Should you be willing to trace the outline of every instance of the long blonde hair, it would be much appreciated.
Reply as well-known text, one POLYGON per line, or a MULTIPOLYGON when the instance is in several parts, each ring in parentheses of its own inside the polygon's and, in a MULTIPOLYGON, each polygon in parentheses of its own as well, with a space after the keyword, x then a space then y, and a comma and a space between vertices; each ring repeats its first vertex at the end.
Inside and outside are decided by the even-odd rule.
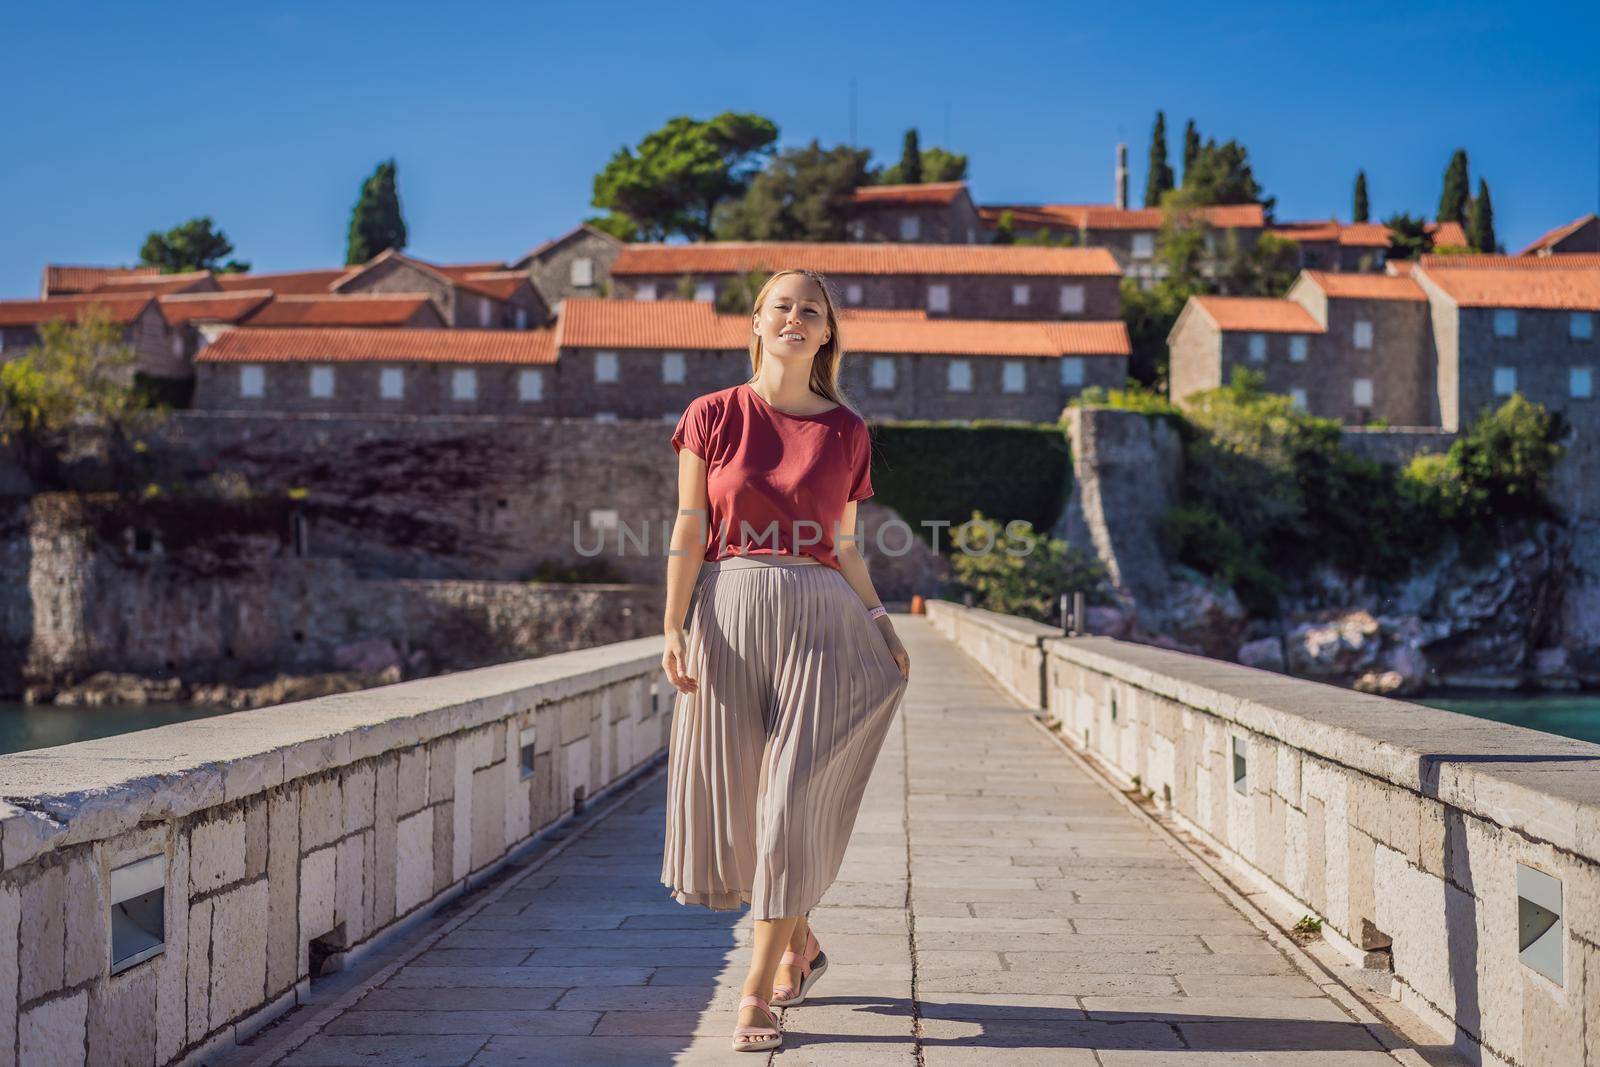
MULTIPOLYGON (((820 273, 807 269, 796 268, 778 271, 770 276, 756 295, 752 315, 759 314, 770 292, 779 279, 787 275, 802 275, 814 281, 822 294, 829 339, 819 347, 813 362, 809 385, 813 391, 840 405, 855 410, 846 400, 839 382, 839 375, 844 349, 834 298, 827 281, 820 273)), ((749 345, 753 381, 759 374, 764 351, 760 336, 753 333, 749 345)))

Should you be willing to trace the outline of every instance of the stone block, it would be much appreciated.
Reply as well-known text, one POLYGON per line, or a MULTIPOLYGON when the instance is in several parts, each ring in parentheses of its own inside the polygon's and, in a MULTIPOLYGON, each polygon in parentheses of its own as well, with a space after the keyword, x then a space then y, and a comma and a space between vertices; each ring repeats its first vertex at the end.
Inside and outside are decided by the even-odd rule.
POLYGON ((109 889, 104 880, 98 858, 92 851, 81 851, 72 855, 65 865, 66 893, 66 921, 63 984, 69 987, 108 974, 110 949, 109 889))
POLYGON ((429 750, 422 745, 402 751, 399 755, 399 764, 397 782, 397 814, 402 817, 411 815, 429 803, 429 750))
POLYGON ((200 1041, 209 1031, 210 960, 212 949, 212 933, 213 899, 208 899, 193 905, 189 910, 187 965, 187 1000, 188 1042, 200 1041))
POLYGON ((300 865, 298 791, 284 790, 272 794, 267 807, 269 843, 267 869, 268 897, 267 996, 273 996, 289 988, 297 979, 299 916, 299 869, 300 865))
POLYGON ((366 884, 364 833, 342 839, 337 846, 335 909, 335 924, 343 923, 345 931, 345 945, 353 945, 364 939, 366 932, 364 896, 366 884))
POLYGON ((474 772, 472 784, 471 870, 478 870, 503 854, 505 850, 505 805, 506 797, 504 768, 502 764, 488 766, 474 772))
POLYGON ((1420 828, 1421 814, 1424 802, 1420 796, 1404 789, 1391 787, 1384 790, 1384 804, 1389 817, 1385 843, 1399 852, 1411 863, 1420 866, 1420 828))
POLYGON ((1349 917, 1346 929, 1354 932, 1362 929, 1363 920, 1376 921, 1374 878, 1373 866, 1375 845, 1373 839, 1361 830, 1351 829, 1348 839, 1348 875, 1347 882, 1349 917))
POLYGON ((1306 795, 1304 799, 1305 804, 1306 846, 1306 898, 1318 914, 1326 914, 1328 910, 1327 877, 1328 857, 1326 845, 1326 807, 1322 799, 1306 795))
POLYGON ((269 920, 269 885, 265 879, 258 879, 216 897, 213 902, 211 985, 209 1006, 210 1028, 215 1030, 264 1004, 269 920))
POLYGON ((434 808, 424 809, 400 821, 397 828, 394 900, 395 916, 404 916, 418 905, 431 898, 434 892, 434 808))
POLYGON ((1585 978, 1580 952, 1568 951, 1569 961, 1577 958, 1576 974, 1571 966, 1565 967, 1564 988, 1558 989, 1542 977, 1523 968, 1522 975, 1521 1062, 1535 1064, 1577 1063, 1584 1045, 1585 978))
POLYGON ((297 975, 309 974, 309 942, 330 933, 335 928, 337 846, 328 846, 304 856, 300 861, 299 932, 296 944, 297 956, 297 975))
POLYGON ((188 885, 189 838, 186 834, 174 833, 168 884, 172 888, 166 893, 164 922, 165 944, 162 954, 153 962, 158 972, 155 1017, 156 1041, 156 1062, 164 1064, 174 1059, 188 1041, 187 996, 188 968, 189 902, 182 888, 188 885))
POLYGON ((456 780, 456 757, 457 741, 455 737, 437 739, 429 748, 429 783, 428 802, 433 805, 453 799, 456 780))
POLYGON ((375 793, 375 768, 370 764, 346 769, 342 775, 341 787, 343 800, 343 834, 353 834, 372 826, 374 815, 375 793))
POLYGON ((1278 748, 1275 789, 1292 807, 1301 807, 1301 791, 1302 761, 1298 751, 1285 745, 1278 748))
POLYGON ((391 756, 377 765, 376 774, 373 845, 374 855, 370 868, 373 872, 374 888, 372 927, 377 928, 387 925, 395 917, 396 897, 396 863, 398 808, 398 776, 401 760, 391 756))
POLYGON ((227 815, 197 823, 190 829, 190 894, 203 894, 240 881, 246 876, 246 836, 245 817, 242 811, 235 810, 227 815))
POLYGON ((451 866, 452 879, 461 880, 471 869, 473 790, 473 777, 474 773, 469 751, 459 748, 455 765, 455 781, 453 789, 453 850, 451 866))
POLYGON ((1584 975, 1585 1007, 1584 1027, 1586 1048, 1589 1052, 1588 1065, 1600 1064, 1600 947, 1590 944, 1577 946, 1584 975))
POLYGON ((249 881, 266 874, 269 859, 268 800, 264 794, 250 801, 245 810, 245 870, 244 877, 249 881))
POLYGON ((0 1064, 11 1064, 12 1050, 16 1048, 19 977, 19 928, 21 916, 21 896, 17 886, 0 884, 0 1064))
POLYGON ((429 808, 433 816, 433 840, 434 894, 442 892, 455 881, 453 874, 455 827, 454 801, 447 801, 429 808))
POLYGON ((19 1021, 18 1062, 25 1067, 80 1067, 86 1062, 85 1051, 88 999, 88 991, 80 991, 70 996, 44 1002, 24 1012, 19 1021))
POLYGON ((87 1014, 88 1063, 98 1067, 150 1067, 156 1060, 157 971, 151 966, 138 966, 127 972, 90 987, 90 1006, 87 1014))
POLYGON ((1307 819, 1305 813, 1294 807, 1285 805, 1284 816, 1283 874, 1282 883, 1288 890, 1301 900, 1308 900, 1308 842, 1307 819))
POLYGON ((19 945, 20 999, 25 1002, 64 989, 66 902, 66 877, 62 866, 51 866, 20 886, 20 941, 19 945))
POLYGON ((299 798, 300 816, 300 848, 304 853, 334 842, 342 835, 344 826, 343 805, 339 776, 331 774, 303 782, 299 798))

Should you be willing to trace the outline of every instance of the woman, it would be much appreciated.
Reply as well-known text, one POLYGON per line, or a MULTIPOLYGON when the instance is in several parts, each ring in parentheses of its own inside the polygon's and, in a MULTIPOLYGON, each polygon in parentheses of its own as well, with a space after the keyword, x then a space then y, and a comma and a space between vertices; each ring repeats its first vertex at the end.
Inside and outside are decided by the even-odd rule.
POLYGON ((872 495, 866 422, 842 402, 837 384, 842 347, 835 308, 821 275, 795 269, 772 275, 756 297, 749 352, 755 375, 746 383, 698 397, 684 411, 671 437, 679 459, 679 514, 670 540, 662 666, 678 693, 669 743, 667 826, 662 879, 678 902, 725 910, 752 905, 755 944, 732 1043, 737 1051, 778 1048, 782 1038, 769 1005, 799 1005, 828 962, 805 917, 837 875, 868 778, 909 679, 909 658, 874 590, 856 539, 856 503, 872 495))

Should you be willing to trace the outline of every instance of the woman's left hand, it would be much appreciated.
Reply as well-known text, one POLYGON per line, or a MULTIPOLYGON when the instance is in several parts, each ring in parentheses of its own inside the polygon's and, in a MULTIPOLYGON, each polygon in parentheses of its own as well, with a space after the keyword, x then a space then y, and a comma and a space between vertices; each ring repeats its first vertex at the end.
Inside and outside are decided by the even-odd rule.
POLYGON ((909 678, 910 661, 909 656, 886 616, 882 616, 876 620, 880 631, 892 655, 900 669, 903 677, 909 678))

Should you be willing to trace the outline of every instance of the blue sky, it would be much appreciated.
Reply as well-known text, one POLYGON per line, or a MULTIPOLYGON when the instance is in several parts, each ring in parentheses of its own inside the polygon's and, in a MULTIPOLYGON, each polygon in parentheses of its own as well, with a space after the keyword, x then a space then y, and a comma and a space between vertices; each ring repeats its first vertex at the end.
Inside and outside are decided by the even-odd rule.
POLYGON ((970 179, 979 202, 1109 201, 1115 142, 1128 141, 1135 198, 1141 192, 1152 113, 1166 110, 1173 157, 1185 118, 1196 118, 1204 135, 1242 140, 1281 218, 1348 216, 1354 171, 1366 168, 1375 214, 1433 212, 1448 155, 1460 145, 1491 186, 1501 240, 1513 250, 1550 227, 1597 209, 1600 198, 1600 4, 1348 3, 1339 5, 1102 3, 511 4, 482 0, 475 4, 9 4, 0 10, 0 93, 6 128, 0 176, 0 297, 34 294, 43 263, 133 263, 146 232, 209 213, 258 270, 342 263, 348 215, 362 180, 381 157, 398 158, 402 200, 415 254, 447 261, 513 257, 589 214, 592 178, 612 152, 675 116, 752 110, 778 122, 783 145, 850 138, 849 80, 857 82, 857 141, 892 163, 905 127, 971 156, 970 179))

